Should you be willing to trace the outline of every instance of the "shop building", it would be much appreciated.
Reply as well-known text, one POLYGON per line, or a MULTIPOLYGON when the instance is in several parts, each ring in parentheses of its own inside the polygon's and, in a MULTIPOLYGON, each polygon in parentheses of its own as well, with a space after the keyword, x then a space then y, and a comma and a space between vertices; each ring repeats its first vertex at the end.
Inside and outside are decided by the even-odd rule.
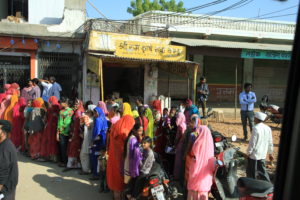
POLYGON ((290 61, 295 28, 295 23, 235 18, 214 16, 209 17, 197 14, 185 14, 157 11, 152 11, 140 15, 134 18, 131 23, 141 25, 140 34, 151 34, 166 35, 171 37, 172 44, 185 46, 187 49, 187 59, 199 63, 200 67, 198 77, 206 76, 209 84, 211 93, 209 101, 216 104, 233 103, 235 98, 235 94, 241 92, 243 83, 248 82, 253 83, 256 94, 259 100, 263 95, 269 95, 272 102, 282 104, 284 100, 288 69, 290 61))

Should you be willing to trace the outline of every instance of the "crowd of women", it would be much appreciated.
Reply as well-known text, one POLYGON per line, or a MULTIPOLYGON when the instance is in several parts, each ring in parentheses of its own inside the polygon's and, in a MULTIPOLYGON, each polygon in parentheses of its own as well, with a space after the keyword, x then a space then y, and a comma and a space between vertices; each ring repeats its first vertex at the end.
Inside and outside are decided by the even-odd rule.
MULTIPOLYGON (((113 192, 115 200, 121 199, 121 194, 127 184, 137 188, 140 178, 148 175, 155 160, 154 152, 158 153, 162 158, 168 160, 169 150, 174 148, 175 152, 173 164, 168 166, 168 173, 172 174, 174 178, 184 185, 188 191, 188 199, 208 199, 208 193, 212 184, 212 179, 214 167, 214 145, 209 129, 201 120, 197 107, 193 105, 192 100, 187 100, 177 108, 167 109, 162 110, 160 100, 155 100, 149 105, 144 105, 141 98, 137 98, 133 110, 129 103, 116 104, 111 96, 106 102, 99 101, 96 106, 90 101, 84 103, 77 99, 73 102, 66 98, 61 98, 59 102, 55 96, 51 96, 46 103, 41 97, 33 100, 27 100, 20 96, 19 87, 13 84, 0 95, 0 118, 10 121, 14 125, 10 138, 20 151, 28 154, 32 159, 40 161, 50 161, 59 162, 60 167, 65 167, 64 171, 72 169, 81 168, 80 174, 92 174, 91 180, 100 180, 100 191, 105 193, 109 189, 113 192)), ((134 200, 140 191, 134 190, 127 197, 134 200)))

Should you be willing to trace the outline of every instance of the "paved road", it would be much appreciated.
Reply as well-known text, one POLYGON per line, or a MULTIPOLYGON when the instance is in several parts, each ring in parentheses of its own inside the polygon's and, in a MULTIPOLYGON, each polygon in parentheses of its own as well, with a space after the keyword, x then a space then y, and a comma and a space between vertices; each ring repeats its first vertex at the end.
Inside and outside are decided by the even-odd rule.
POLYGON ((59 168, 56 164, 47 162, 43 163, 35 161, 33 161, 29 158, 19 155, 19 183, 17 189, 17 193, 16 200, 99 200, 106 200, 112 199, 110 194, 102 194, 98 193, 98 182, 92 182, 88 180, 88 176, 82 176, 78 175, 78 171, 76 170, 63 173, 61 168, 59 168))

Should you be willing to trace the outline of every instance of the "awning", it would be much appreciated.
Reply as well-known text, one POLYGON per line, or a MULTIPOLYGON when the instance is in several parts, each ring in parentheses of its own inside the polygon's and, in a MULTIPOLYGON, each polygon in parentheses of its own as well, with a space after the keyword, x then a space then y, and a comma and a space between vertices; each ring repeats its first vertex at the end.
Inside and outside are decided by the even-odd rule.
POLYGON ((105 61, 115 61, 124 62, 128 61, 137 62, 150 63, 154 62, 163 63, 175 63, 182 64, 193 65, 197 64, 198 65, 199 63, 188 61, 180 62, 182 61, 167 61, 163 60, 149 59, 129 58, 125 57, 119 57, 113 54, 109 54, 99 53, 89 52, 89 55, 102 58, 105 61))
POLYGON ((194 39, 174 38, 171 39, 172 42, 192 47, 214 47, 223 48, 244 49, 260 50, 281 51, 292 51, 292 45, 269 44, 259 43, 240 42, 224 41, 214 40, 194 39))

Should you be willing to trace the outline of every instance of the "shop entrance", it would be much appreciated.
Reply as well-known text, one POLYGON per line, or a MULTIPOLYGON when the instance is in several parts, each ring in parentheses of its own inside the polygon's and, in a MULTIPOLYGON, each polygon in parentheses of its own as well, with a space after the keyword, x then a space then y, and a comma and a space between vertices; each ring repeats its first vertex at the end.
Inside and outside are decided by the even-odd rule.
POLYGON ((143 96, 144 90, 144 67, 140 66, 141 67, 125 67, 121 65, 104 64, 103 70, 104 84, 104 92, 105 96, 110 95, 114 93, 119 93, 120 97, 127 101, 129 101, 132 97, 139 96, 143 96))

